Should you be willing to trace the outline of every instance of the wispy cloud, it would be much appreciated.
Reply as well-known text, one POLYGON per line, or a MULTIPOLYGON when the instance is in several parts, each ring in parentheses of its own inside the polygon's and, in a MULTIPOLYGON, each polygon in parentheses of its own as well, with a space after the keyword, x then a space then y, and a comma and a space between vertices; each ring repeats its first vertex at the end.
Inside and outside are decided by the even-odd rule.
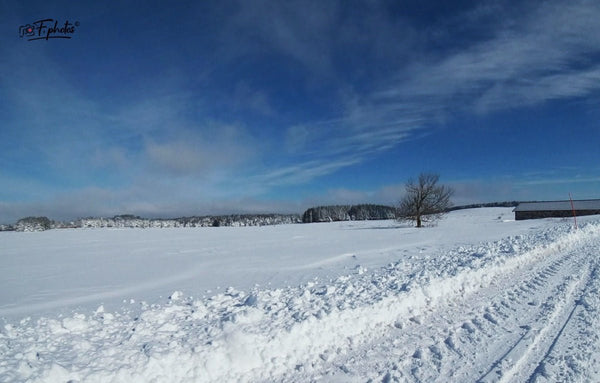
POLYGON ((519 182, 520 185, 544 185, 567 184, 590 183, 600 185, 600 176, 594 176, 590 177, 586 176, 574 176, 576 177, 560 178, 551 178, 528 180, 519 182))
POLYGON ((326 162, 321 159, 318 159, 300 163, 285 167, 282 167, 243 179, 242 182, 263 187, 269 187, 293 184, 302 184, 319 177, 325 176, 345 167, 362 162, 362 158, 358 156, 355 157, 342 157, 326 162))
MULTIPOLYGON (((305 146, 316 159, 296 166, 294 170, 306 169, 306 177, 289 177, 290 182, 297 179, 307 180, 312 174, 320 176, 326 172, 312 172, 311 168, 321 168, 320 163, 329 163, 331 156, 365 158, 377 152, 387 150, 412 137, 415 131, 422 130, 443 122, 455 111, 484 113, 540 104, 550 100, 575 98, 589 95, 600 89, 600 67, 593 60, 600 52, 600 5, 592 2, 577 1, 568 3, 546 2, 521 17, 517 23, 505 23, 488 38, 441 57, 414 61, 408 69, 404 68, 389 81, 374 91, 365 93, 349 92, 343 98, 343 114, 333 122, 306 124, 291 129, 288 134, 305 146)), ((333 172, 347 165, 353 165, 354 161, 337 161, 338 166, 323 168, 333 172)))
POLYGON ((597 21, 600 16, 600 5, 593 2, 576 1, 567 3, 545 2, 531 13, 523 16, 515 26, 507 25, 503 29, 495 31, 494 37, 466 49, 437 60, 415 64, 411 70, 398 76, 398 80, 380 94, 389 101, 410 99, 439 104, 447 108, 460 107, 464 110, 475 108, 480 112, 536 104, 552 99, 583 96, 600 87, 599 68, 592 58, 600 52, 600 25, 597 21))
POLYGON ((181 129, 175 132, 170 137, 159 142, 150 139, 146 142, 144 150, 151 167, 172 176, 192 176, 196 178, 202 178, 215 172, 222 172, 243 164, 255 156, 259 146, 244 129, 234 125, 227 125, 213 122, 204 125, 200 128, 185 130, 181 129))
POLYGON ((282 53, 317 72, 329 72, 333 70, 331 41, 335 34, 336 24, 338 20, 337 13, 339 5, 337 2, 303 1, 274 2, 266 1, 257 1, 253 2, 241 1, 234 7, 235 12, 224 26, 226 34, 221 37, 227 41, 226 47, 234 46, 238 48, 241 41, 247 45, 245 49, 261 49, 268 48, 282 53), (236 40, 233 44, 230 39, 236 40))

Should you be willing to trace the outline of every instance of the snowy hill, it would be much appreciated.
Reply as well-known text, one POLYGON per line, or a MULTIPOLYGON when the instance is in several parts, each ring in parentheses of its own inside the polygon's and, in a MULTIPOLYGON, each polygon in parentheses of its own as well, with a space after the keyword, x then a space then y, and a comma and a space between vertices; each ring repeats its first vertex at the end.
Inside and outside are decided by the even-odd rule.
POLYGON ((0 315, 6 319, 0 335, 0 381, 87 382, 213 382, 400 381, 419 382, 442 381, 599 381, 600 341, 598 253, 600 249, 600 217, 584 217, 577 232, 568 220, 513 221, 510 207, 453 211, 436 227, 417 229, 390 221, 339 222, 319 224, 251 227, 126 230, 72 230, 0 233, 1 268, 0 315))

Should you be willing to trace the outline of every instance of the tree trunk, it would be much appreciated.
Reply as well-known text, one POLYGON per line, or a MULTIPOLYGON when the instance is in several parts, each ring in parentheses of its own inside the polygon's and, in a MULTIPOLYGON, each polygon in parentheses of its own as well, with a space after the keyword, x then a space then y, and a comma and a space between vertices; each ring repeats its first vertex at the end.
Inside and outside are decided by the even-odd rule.
POLYGON ((418 228, 422 227, 422 224, 420 215, 418 216, 417 217, 417 226, 418 228))

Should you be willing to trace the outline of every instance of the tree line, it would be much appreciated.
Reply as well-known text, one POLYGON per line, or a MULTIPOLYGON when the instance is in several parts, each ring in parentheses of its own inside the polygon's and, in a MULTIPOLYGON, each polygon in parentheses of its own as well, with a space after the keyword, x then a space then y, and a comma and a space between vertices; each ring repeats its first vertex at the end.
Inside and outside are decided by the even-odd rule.
POLYGON ((296 214, 242 214, 239 215, 201 216, 183 217, 170 219, 156 218, 148 219, 133 215, 119 215, 112 217, 96 217, 82 218, 72 221, 55 221, 45 217, 28 217, 20 219, 13 225, 0 225, 0 231, 39 231, 64 228, 165 228, 188 227, 246 226, 259 226, 297 223, 301 222, 300 216, 296 214))
MULTIPOLYGON (((257 226, 296 223, 330 222, 335 221, 362 220, 375 220, 396 219, 400 221, 413 221, 417 227, 422 227, 424 223, 436 221, 449 211, 458 209, 461 207, 452 207, 451 198, 454 192, 452 188, 439 184, 439 174, 423 173, 415 180, 411 179, 405 184, 405 194, 396 207, 372 204, 319 206, 307 209, 301 217, 294 214, 274 214, 186 217, 171 219, 147 219, 132 215, 121 215, 110 218, 87 218, 68 223, 50 220, 46 217, 27 217, 19 220, 14 226, 6 225, 0 225, 0 230, 35 231, 57 228, 98 227, 179 227, 257 226)), ((500 203, 469 205, 461 208, 489 206, 514 206, 516 201, 500 203)))
POLYGON ((302 216, 302 223, 325 222, 356 220, 376 220, 393 219, 396 215, 394 207, 382 205, 368 204, 362 204, 358 205, 334 205, 313 207, 306 210, 302 216))

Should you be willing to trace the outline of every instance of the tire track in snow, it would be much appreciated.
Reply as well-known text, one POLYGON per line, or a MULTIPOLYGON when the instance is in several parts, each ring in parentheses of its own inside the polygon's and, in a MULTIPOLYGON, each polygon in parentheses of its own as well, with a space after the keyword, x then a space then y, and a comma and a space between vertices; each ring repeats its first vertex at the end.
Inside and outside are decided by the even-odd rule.
MULTIPOLYGON (((564 328, 562 334, 553 345, 552 349, 536 369, 536 374, 533 375, 533 380, 564 382, 595 382, 600 381, 600 282, 599 267, 596 267, 584 292, 578 301, 578 308, 574 313, 571 319, 564 328)), ((600 243, 595 249, 595 255, 600 254, 600 243)))
MULTIPOLYGON (((557 252, 556 256, 561 258, 539 274, 551 276, 552 281, 550 285, 540 283, 540 275, 529 280, 525 279, 511 292, 506 295, 515 300, 505 308, 513 314, 506 317, 508 321, 513 321, 513 328, 507 331, 515 332, 521 330, 518 337, 505 348, 499 347, 496 352, 498 356, 491 365, 477 380, 483 382, 511 381, 512 376, 528 369, 531 371, 532 367, 524 367, 527 362, 533 363, 528 356, 540 354, 531 350, 543 348, 552 336, 554 328, 560 324, 560 319, 568 313, 585 280, 570 277, 570 275, 589 275, 588 260, 575 251, 571 254, 563 255, 557 252), (544 303, 535 302, 538 299, 544 303), (544 326, 539 328, 541 322, 544 326), (535 300, 531 300, 533 294, 535 300)), ((501 339, 507 337, 498 331, 494 337, 501 339)), ((492 348, 493 344, 487 347, 492 348)))
MULTIPOLYGON (((513 307, 523 306, 524 302, 528 305, 539 306, 542 310, 534 316, 527 312, 512 316, 512 320, 517 319, 523 331, 520 335, 491 366, 477 381, 485 382, 510 381, 516 376, 521 380, 530 377, 526 372, 524 377, 522 371, 532 371, 535 367, 535 359, 544 353, 543 349, 553 343, 557 338, 556 331, 560 330, 561 321, 566 315, 567 320, 578 300, 582 287, 589 278, 589 259, 573 251, 574 253, 562 256, 562 252, 557 253, 560 258, 540 274, 558 276, 556 288, 547 294, 543 304, 537 304, 530 302, 531 296, 548 287, 541 283, 540 275, 528 281, 524 280, 521 285, 517 287, 506 295, 515 299, 513 307), (571 277, 571 275, 584 275, 581 279, 571 277), (566 264, 567 268, 558 273, 563 264, 566 264), (567 275, 567 279, 562 281, 560 277, 567 275), (545 324, 539 329, 540 322, 545 324)), ((506 305, 508 309, 511 305, 506 305)))
MULTIPOLYGON (((531 372, 539 364, 535 361, 540 359, 540 355, 544 355, 558 337, 562 328, 564 328, 576 306, 577 297, 581 295, 581 288, 589 278, 589 271, 583 279, 574 279, 561 286, 562 293, 557 302, 546 302, 545 306, 554 306, 549 309, 549 313, 542 311, 543 317, 526 325, 525 332, 519 339, 501 358, 497 360, 487 374, 478 380, 482 382, 511 382, 516 378, 521 381, 528 378, 531 372), (541 322, 542 326, 538 327, 541 322)), ((554 296, 549 300, 553 301, 554 296)))
POLYGON ((542 369, 543 369, 543 365, 545 361, 553 350, 568 324, 569 324, 575 312, 580 306, 578 302, 576 302, 559 331, 554 338, 550 346, 543 357, 534 370, 530 377, 527 381, 529 383, 534 382, 535 377, 539 374, 543 374, 542 369))
MULTIPOLYGON (((458 323, 454 325, 453 333, 458 335, 457 347, 463 350, 463 354, 471 356, 467 362, 461 358, 449 358, 446 362, 446 374, 451 374, 456 378, 461 377, 467 381, 477 379, 469 374, 473 372, 471 364, 477 362, 477 358, 471 358, 483 353, 482 359, 484 360, 486 348, 493 348, 494 339, 501 338, 516 338, 515 344, 523 340, 527 335, 530 327, 526 325, 520 325, 523 316, 532 315, 536 312, 535 307, 529 306, 530 296, 534 291, 529 286, 530 280, 539 279, 539 290, 547 293, 550 297, 556 295, 555 283, 558 275, 556 266, 563 264, 565 259, 560 259, 534 273, 517 271, 519 275, 508 275, 504 284, 509 288, 511 284, 517 284, 506 293, 497 293, 498 289, 502 289, 503 284, 496 285, 492 291, 482 291, 478 302, 470 300, 466 307, 480 307, 479 312, 474 316, 465 318, 457 315, 458 323), (469 323, 479 323, 478 331, 486 335, 483 339, 472 337, 473 331, 468 331, 469 323), (527 312, 516 315, 517 307, 524 306, 530 308, 527 312), (466 336, 460 337, 460 329, 467 330, 466 336), (506 296, 512 296, 513 302, 506 302, 506 296), (519 316, 521 320, 515 322, 515 316, 519 316), (462 365, 466 371, 456 368, 462 365), (456 328, 462 322, 461 328, 456 328)), ((513 346, 487 371, 490 372, 513 350, 513 346)))
MULTIPOLYGON (((474 334, 479 333, 484 334, 486 339, 493 338, 499 329, 505 332, 509 332, 514 331, 506 327, 506 321, 510 319, 510 315, 502 312, 505 294, 496 291, 502 285, 497 285, 492 288, 493 295, 489 291, 485 291, 475 300, 470 300, 466 301, 465 307, 461 306, 456 307, 452 311, 448 310, 443 315, 453 318, 453 323, 448 323, 445 327, 443 324, 435 327, 440 328, 448 328, 449 336, 444 334, 436 335, 431 336, 433 342, 437 342, 447 336, 443 343, 449 344, 449 339, 456 338, 452 343, 454 348, 459 350, 458 355, 464 355, 473 354, 471 350, 467 350, 460 344, 465 342, 460 339, 463 332, 467 333, 469 338, 474 334), (463 310, 469 314, 466 315, 460 315, 463 310), (474 307, 476 312, 468 313, 474 309, 474 307), (475 308, 479 307, 479 311, 475 308)), ((533 275, 546 275, 550 276, 557 273, 551 271, 555 264, 563 262, 559 260, 544 268, 533 275)), ((445 364, 456 367, 456 361, 460 361, 463 358, 453 358, 451 354, 445 364)), ((522 290, 523 285, 519 285, 513 288, 512 292, 516 293, 522 290)), ((438 310, 430 315, 439 315, 438 310)), ((415 331, 427 331, 425 329, 415 331)), ((541 286, 547 287, 545 283, 541 286)), ((523 332, 521 339, 525 334, 523 332)), ((525 275, 529 275, 528 271, 525 275)))
MULTIPOLYGON (((374 379, 379 379, 386 374, 401 380, 422 381, 447 381, 450 376, 452 381, 475 381, 472 364, 478 360, 482 345, 492 349, 489 372, 502 362, 510 351, 501 348, 493 352, 494 338, 502 333, 502 339, 513 337, 515 344, 526 337, 531 327, 526 325, 518 326, 515 321, 521 314, 528 315, 535 319, 543 315, 542 309, 561 291, 568 287, 564 282, 565 274, 579 274, 587 265, 587 259, 578 255, 574 250, 597 237, 597 229, 591 229, 584 235, 564 237, 545 247, 532 250, 525 256, 530 262, 506 261, 516 267, 501 267, 505 272, 495 273, 495 279, 504 279, 504 281, 495 281, 471 293, 474 297, 481 293, 479 298, 454 307, 442 305, 429 313, 427 317, 420 320, 422 324, 408 322, 407 326, 383 337, 403 337, 399 343, 421 345, 411 351, 406 351, 400 358, 400 363, 392 362, 388 364, 389 371, 384 371, 374 379), (536 290, 543 300, 544 304, 535 304, 529 299, 536 290), (434 319, 437 317, 450 317, 447 321, 434 319), (473 311, 473 307, 482 307, 474 313, 465 315, 473 311), (501 292, 506 288, 510 289, 508 293, 501 292), (433 350, 441 350, 449 351, 440 353, 433 350), (566 251, 571 251, 571 254, 563 255, 566 251), (431 328, 439 330, 432 333, 431 328), (525 310, 517 311, 524 306, 525 310)), ((394 349, 393 345, 380 346, 389 347, 388 352, 394 349)), ((386 341, 379 339, 374 343, 386 341)))
POLYGON ((586 284, 580 295, 574 303, 573 307, 560 329, 552 341, 548 349, 535 368, 527 381, 530 382, 535 382, 539 376, 547 376, 545 367, 551 354, 553 353, 561 337, 567 328, 567 327, 571 325, 574 315, 578 310, 585 309, 586 304, 582 298, 593 288, 593 285, 598 283, 598 272, 599 266, 597 260, 594 266, 588 277, 586 284))
MULTIPOLYGON (((567 258, 560 258, 549 265, 531 273, 525 273, 519 278, 520 282, 504 293, 496 294, 490 298, 491 306, 494 310, 494 314, 502 316, 503 322, 509 322, 508 325, 513 327, 508 328, 500 326, 501 330, 507 333, 517 333, 518 337, 514 343, 505 351, 477 381, 485 381, 485 378, 498 368, 501 362, 505 360, 530 333, 531 327, 527 324, 522 324, 525 316, 528 315, 535 320, 535 317, 540 315, 538 311, 534 311, 536 307, 542 307, 542 305, 531 299, 531 294, 535 292, 543 291, 547 292, 544 305, 549 297, 553 297, 559 293, 556 287, 556 282, 554 278, 567 258), (519 315, 518 324, 515 320, 515 313, 519 307, 529 307, 529 312, 519 315), (536 281, 534 284, 535 288, 531 289, 532 281, 536 281)), ((494 337, 498 333, 497 328, 495 332, 490 333, 490 337, 494 337)), ((559 279, 558 284, 563 280, 559 279)))

